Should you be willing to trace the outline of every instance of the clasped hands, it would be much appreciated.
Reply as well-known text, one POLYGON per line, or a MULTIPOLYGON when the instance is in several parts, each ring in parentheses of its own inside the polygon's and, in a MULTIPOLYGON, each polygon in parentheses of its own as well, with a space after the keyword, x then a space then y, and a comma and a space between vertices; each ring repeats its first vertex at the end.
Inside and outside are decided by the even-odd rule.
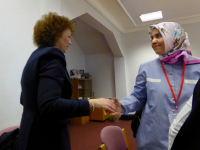
POLYGON ((122 111, 121 105, 118 100, 117 98, 113 98, 115 99, 113 100, 102 98, 98 98, 100 99, 91 99, 90 103, 90 107, 91 109, 93 104, 95 108, 103 108, 105 109, 108 114, 109 112, 109 116, 112 117, 113 120, 118 120, 121 116, 121 109, 122 111))

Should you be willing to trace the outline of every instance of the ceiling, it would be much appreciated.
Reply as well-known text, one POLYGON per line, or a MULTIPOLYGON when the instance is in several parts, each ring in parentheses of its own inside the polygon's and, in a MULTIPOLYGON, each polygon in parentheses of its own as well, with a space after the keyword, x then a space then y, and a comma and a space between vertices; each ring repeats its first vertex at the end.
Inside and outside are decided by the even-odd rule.
POLYGON ((86 0, 88 3, 100 13, 109 21, 122 32, 125 33, 143 30, 147 30, 148 26, 153 24, 165 21, 172 21, 177 22, 181 24, 185 24, 197 22, 200 22, 200 0, 86 0), (141 21, 139 16, 142 14, 154 12, 156 11, 162 11, 163 13, 163 19, 162 19, 155 21, 143 22, 141 21))
MULTIPOLYGON (((197 22, 200 22, 200 0, 85 0, 95 9, 118 29, 123 33, 135 32, 136 31, 147 30, 150 25, 165 21, 172 21, 177 22, 181 24, 185 24, 197 22), (163 11, 163 19, 158 20, 154 21, 144 22, 141 21, 139 16, 142 14, 158 11, 163 11)), ((73 20, 76 22, 76 31, 73 36, 75 40, 86 56, 87 55, 104 53, 108 53, 112 52, 115 57, 121 57, 122 55, 115 38, 112 32, 107 29, 103 25, 88 14, 83 15, 78 17, 73 20)))

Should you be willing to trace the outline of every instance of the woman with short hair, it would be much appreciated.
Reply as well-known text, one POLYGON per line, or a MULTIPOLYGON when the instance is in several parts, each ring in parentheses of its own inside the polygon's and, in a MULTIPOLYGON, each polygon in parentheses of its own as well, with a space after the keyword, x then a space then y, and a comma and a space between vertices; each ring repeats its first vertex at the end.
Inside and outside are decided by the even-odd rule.
POLYGON ((31 54, 24 68, 21 80, 22 91, 21 94, 21 103, 23 106, 23 113, 20 128, 20 132, 16 150, 70 150, 70 138, 67 124, 70 117, 83 116, 88 116, 90 112, 90 108, 105 108, 107 111, 112 112, 118 110, 113 101, 106 99, 75 100, 71 100, 72 90, 72 85, 66 67, 65 53, 68 47, 72 44, 70 39, 72 31, 74 33, 74 23, 66 17, 58 15, 50 12, 50 13, 43 15, 41 19, 36 22, 34 29, 33 41, 38 48, 31 54))

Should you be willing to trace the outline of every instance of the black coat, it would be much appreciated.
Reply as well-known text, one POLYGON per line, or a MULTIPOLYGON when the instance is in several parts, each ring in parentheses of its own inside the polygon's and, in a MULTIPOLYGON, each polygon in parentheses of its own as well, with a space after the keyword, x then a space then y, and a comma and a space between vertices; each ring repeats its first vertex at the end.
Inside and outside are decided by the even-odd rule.
POLYGON ((193 100, 191 113, 190 114, 181 128, 175 139, 171 150, 200 150, 200 80, 199 80, 195 87, 193 95, 193 100))
POLYGON ((68 128, 67 124, 70 117, 89 115, 90 110, 89 107, 89 102, 86 100, 70 100, 72 92, 72 87, 69 76, 66 69, 66 63, 64 54, 58 49, 53 47, 49 47, 41 46, 33 52, 28 60, 26 65, 23 71, 21 82, 22 89, 21 96, 21 103, 23 106, 23 111, 18 142, 16 150, 70 150, 70 140, 68 128))

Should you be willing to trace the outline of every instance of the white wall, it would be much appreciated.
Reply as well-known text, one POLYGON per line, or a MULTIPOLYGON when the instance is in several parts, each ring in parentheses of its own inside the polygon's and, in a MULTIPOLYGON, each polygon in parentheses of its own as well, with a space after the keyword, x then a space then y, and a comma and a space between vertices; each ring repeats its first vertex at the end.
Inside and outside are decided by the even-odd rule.
MULTIPOLYGON (((99 22, 103 24, 107 29, 111 31, 116 39, 118 46, 121 51, 121 52, 124 56, 124 50, 125 48, 123 44, 123 34, 114 26, 106 19, 92 7, 85 1, 87 0, 64 0, 62 6, 65 6, 65 8, 62 8, 62 13, 72 19, 82 15, 86 13, 88 13, 99 22)), ((124 94, 127 93, 127 89, 126 82, 120 82, 119 80, 115 80, 116 88, 122 86, 124 90, 123 91, 123 92, 118 93, 118 97, 123 97, 127 96, 124 94)), ((122 65, 116 66, 118 69, 116 69, 115 74, 120 74, 122 75, 121 78, 122 81, 126 81, 125 72, 123 75, 121 71, 122 70, 124 70, 126 61, 122 67, 122 65)), ((113 45, 112 43, 108 42, 114 52, 113 48, 116 47, 117 47, 115 42, 113 45)), ((104 34, 108 40, 109 38, 109 34, 104 33, 104 34)), ((115 64, 120 64, 116 62, 115 64)), ((98 30, 101 31, 101 29, 98 30)), ((117 92, 119 91, 118 89, 117 92)))
MULTIPOLYGON (((124 47, 123 44, 123 34, 84 0, 0 0, 0 53, 0 83, 0 130, 8 126, 19 125, 21 117, 22 109, 19 103, 21 87, 20 86, 20 81, 23 68, 28 58, 36 47, 32 43, 32 36, 34 24, 41 16, 41 15, 50 11, 54 11, 60 14, 65 15, 72 19, 86 13, 88 13, 100 22, 113 33, 122 51, 125 49, 123 53, 126 61, 114 59, 119 66, 115 66, 116 70, 115 74, 120 74, 120 71, 126 71, 126 75, 121 75, 122 80, 126 81, 127 85, 123 85, 128 89, 128 92, 124 91, 123 93, 131 93, 133 89, 138 69, 140 64, 146 61, 157 57, 151 49, 147 31, 125 34, 124 39, 124 47), (127 65, 122 67, 120 61, 127 65)), ((200 57, 199 51, 200 45, 199 38, 200 40, 200 23, 184 25, 183 26, 189 34, 191 45, 190 49, 192 50, 193 54, 200 57)), ((115 89, 113 78, 114 79, 114 74, 112 78, 107 80, 113 81, 110 85, 105 87, 105 89, 108 87, 115 89)), ((108 91, 111 93, 104 97, 115 97, 115 91, 108 91)), ((68 63, 68 69, 76 67, 74 63, 68 63)), ((92 60, 96 56, 84 56, 92 60)), ((120 87, 120 82, 117 82, 115 86, 120 87)), ((69 49, 69 54, 76 52, 69 49)), ((87 66, 87 58, 85 60, 85 66, 87 66)), ((95 61, 103 63, 98 59, 95 61)), ((108 75, 113 75, 110 71, 108 75)), ((112 59, 106 59, 106 62, 112 59)), ((104 95, 103 91, 100 95, 104 95)), ((103 75, 98 77, 106 77, 104 76, 103 75)), ((104 81, 105 79, 99 80, 100 81, 104 81)), ((70 57, 66 59, 69 61, 70 57)), ((95 70, 93 74, 95 77, 95 70)), ((78 57, 81 57, 81 53, 78 57)), ((84 67, 84 63, 82 59, 83 65, 84 67)), ((105 75, 108 72, 104 72, 105 75)), ((105 58, 110 58, 106 56, 105 58)))
POLYGON ((82 70, 85 70, 85 55, 82 50, 81 50, 79 46, 73 38, 72 36, 71 39, 72 45, 68 48, 66 53, 65 53, 67 65, 67 69, 69 73, 70 76, 70 70, 75 69, 80 70, 84 69, 82 70))
POLYGON ((121 51, 123 51, 123 34, 114 26, 105 18, 98 12, 85 0, 62 0, 62 13, 72 19, 73 19, 86 13, 88 13, 94 18, 100 22, 107 28, 111 31, 112 31, 116 39, 121 51))
POLYGON ((200 57, 200 22, 198 23, 188 24, 182 25, 182 26, 188 34, 189 38, 190 44, 189 50, 191 50, 193 56, 195 56, 200 57))
POLYGON ((67 65, 68 73, 71 69, 75 69, 79 70, 84 69, 86 73, 87 72, 88 72, 93 75, 92 76, 93 90, 95 98, 105 97, 108 98, 113 98, 116 96, 115 91, 115 83, 114 64, 114 58, 112 53, 105 53, 99 54, 85 55, 76 42, 72 36, 71 41, 72 39, 72 44, 69 48, 65 54, 67 63, 67 65))
POLYGON ((46 4, 47 0, 1 0, 0 3, 0 53, 1 51, 0 60, 0 83, 1 81, 0 88, 0 130, 6 127, 20 124, 21 117, 22 111, 22 107, 20 104, 20 96, 21 88, 20 83, 22 71, 25 64, 30 55, 36 48, 32 43, 33 28, 35 23, 41 16, 45 12, 47 12, 52 9, 57 12, 61 14, 61 0, 55 1, 51 0, 51 4, 47 3, 46 4))
POLYGON ((20 101, 20 90, 21 92, 20 82, 22 71, 28 58, 35 48, 32 43, 33 26, 35 22, 40 16, 40 8, 38 7, 40 4, 39 0, 30 1, 26 0, 1 0, 0 3, 0 54, 0 83, 1 81, 0 88, 0 130, 8 126, 19 125, 20 123, 22 108, 19 103, 20 101))
POLYGON ((90 72, 88 73, 92 74, 92 81, 94 96, 94 98, 99 98, 103 97, 108 98, 114 98, 115 96, 115 85, 114 66, 114 61, 113 54, 111 53, 104 53, 104 54, 86 55, 86 68, 85 72, 90 72))
MULTIPOLYGON (((33 28, 36 21, 40 18, 42 14, 52 11, 59 13, 57 14, 65 15, 71 19, 73 19, 85 13, 89 13, 96 19, 113 32, 122 51, 122 33, 115 28, 111 23, 102 16, 91 6, 84 0, 1 0, 0 3, 0 52, 1 52, 0 59, 0 99, 0 130, 6 127, 20 124, 22 110, 22 106, 19 104, 21 88, 20 85, 20 81, 23 68, 30 54, 34 51, 36 47, 32 44, 32 40, 33 28)), ((69 69, 76 66, 70 66, 71 64, 68 65, 69 69)), ((67 58, 67 62, 70 58, 67 58)))
MULTIPOLYGON (((151 44, 148 35, 148 28, 146 31, 142 31, 131 33, 129 33, 125 34, 125 57, 126 67, 127 87, 127 92, 129 96, 134 89, 135 79, 137 75, 140 64, 150 60, 154 59, 158 57, 158 55, 156 55, 151 47, 151 44)), ((194 56, 196 56, 200 57, 200 23, 192 23, 194 24, 190 24, 182 25, 182 26, 188 34, 191 45, 189 48, 189 50, 191 50, 194 56)))
POLYGON ((128 95, 127 90, 127 80, 126 73, 125 58, 123 57, 115 57, 114 60, 114 64, 115 80, 115 86, 116 96, 119 100, 127 96, 128 95))

